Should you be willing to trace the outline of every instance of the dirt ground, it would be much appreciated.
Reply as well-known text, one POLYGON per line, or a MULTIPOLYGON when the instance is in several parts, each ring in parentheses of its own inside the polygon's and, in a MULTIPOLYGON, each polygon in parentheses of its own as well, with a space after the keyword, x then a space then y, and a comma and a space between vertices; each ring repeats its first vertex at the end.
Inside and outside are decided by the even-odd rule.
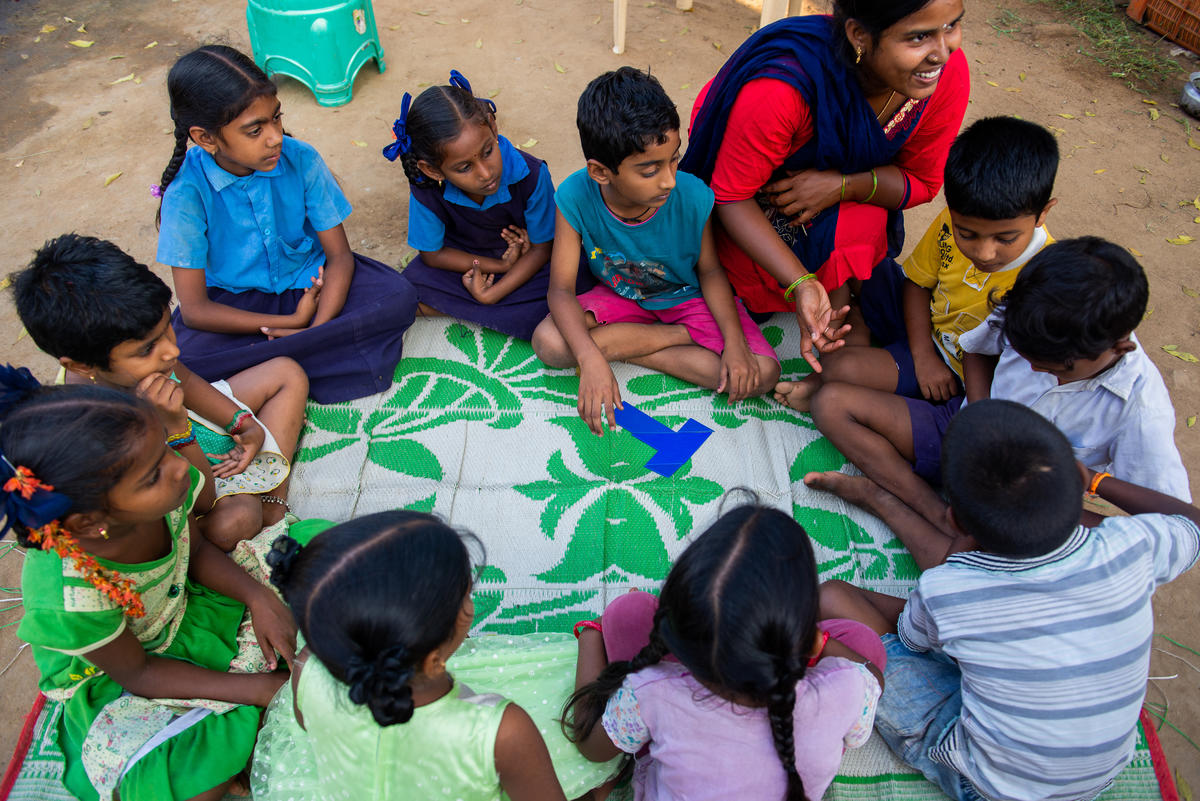
MULTIPOLYGON (((630 3, 626 54, 612 54, 611 4, 596 0, 374 0, 387 69, 382 75, 369 63, 357 76, 353 102, 336 109, 320 108, 306 88, 286 78, 278 82, 288 131, 320 149, 356 208, 346 226, 354 249, 393 264, 405 256, 407 186, 400 167, 381 158, 402 93, 445 81, 455 67, 498 104, 501 130, 515 143, 547 160, 557 181, 582 165, 573 119, 575 101, 587 80, 624 63, 653 69, 686 117, 697 92, 759 21, 753 0, 696 0, 693 12, 679 12, 670 1, 630 3)), ((144 263, 154 264, 156 202, 149 194, 172 150, 164 76, 177 56, 202 43, 222 42, 250 50, 241 0, 21 0, 0 6, 0 172, 4 177, 0 276, 25 264, 42 241, 69 230, 113 239, 144 263)), ((1087 42, 1044 6, 1020 0, 967 0, 964 47, 972 69, 973 93, 967 121, 997 113, 1013 114, 1053 127, 1064 155, 1049 227, 1058 238, 1086 234, 1106 235, 1135 252, 1151 276, 1151 309, 1138 334, 1166 379, 1178 411, 1176 439, 1200 497, 1200 429, 1186 425, 1200 412, 1200 365, 1166 352, 1200 353, 1197 313, 1200 309, 1200 243, 1170 244, 1182 234, 1200 238, 1200 207, 1190 203, 1200 192, 1200 126, 1172 106, 1183 80, 1152 95, 1135 93, 1079 51, 1087 42)), ((1152 675, 1151 702, 1169 701, 1169 721, 1200 741, 1200 659, 1156 636, 1152 675)), ((0 754, 9 755, 35 692, 35 668, 10 627, 0 629, 0 670, 16 657, 0 680, 0 754)), ((1196 622, 1200 568, 1158 592, 1155 603, 1157 631, 1200 651, 1196 622)), ((29 365, 45 381, 53 365, 22 333, 10 302, 0 299, 0 336, 6 361, 29 365)), ((1192 787, 1200 789, 1200 752, 1166 727, 1163 738, 1172 766, 1192 787)), ((907 213, 910 247, 940 208, 939 201, 907 213)), ((0 558, 0 586, 18 586, 21 556, 0 558)), ((0 611, 0 626, 18 615, 0 611)), ((1180 64, 1195 71, 1197 62, 1181 57, 1180 64)))

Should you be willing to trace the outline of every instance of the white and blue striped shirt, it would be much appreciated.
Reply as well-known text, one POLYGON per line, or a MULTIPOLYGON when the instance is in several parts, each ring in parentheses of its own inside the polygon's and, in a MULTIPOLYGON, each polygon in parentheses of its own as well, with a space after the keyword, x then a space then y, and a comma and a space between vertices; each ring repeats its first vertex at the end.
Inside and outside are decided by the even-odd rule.
POLYGON ((1039 558, 1011 559, 981 552, 957 553, 921 576, 899 620, 898 633, 904 644, 914 651, 940 651, 956 660, 962 674, 962 713, 949 734, 928 756, 968 777, 986 797, 1006 801, 1060 801, 1094 797, 1123 769, 1133 753, 1137 720, 1147 681, 1153 629, 1151 597, 1156 588, 1193 566, 1200 550, 1200 529, 1185 517, 1159 515, 1108 518, 1095 529, 1078 528, 1061 547, 1039 558))

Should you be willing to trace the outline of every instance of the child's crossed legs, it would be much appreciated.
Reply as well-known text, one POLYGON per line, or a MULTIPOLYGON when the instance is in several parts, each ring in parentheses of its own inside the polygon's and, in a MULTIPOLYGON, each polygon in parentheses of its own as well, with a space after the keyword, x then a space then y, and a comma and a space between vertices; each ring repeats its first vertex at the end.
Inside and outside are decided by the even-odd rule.
MULTIPOLYGON (((624 361, 655 370, 710 389, 717 389, 720 382, 724 339, 703 298, 695 298, 666 309, 649 310, 601 285, 578 297, 592 338, 607 361, 624 361)), ((758 368, 759 380, 750 390, 750 395, 763 395, 775 386, 781 371, 773 350, 739 302, 737 310, 746 340, 758 368)), ((549 316, 538 327, 533 336, 534 349, 543 361, 553 367, 572 367, 577 365, 576 358, 549 316)))

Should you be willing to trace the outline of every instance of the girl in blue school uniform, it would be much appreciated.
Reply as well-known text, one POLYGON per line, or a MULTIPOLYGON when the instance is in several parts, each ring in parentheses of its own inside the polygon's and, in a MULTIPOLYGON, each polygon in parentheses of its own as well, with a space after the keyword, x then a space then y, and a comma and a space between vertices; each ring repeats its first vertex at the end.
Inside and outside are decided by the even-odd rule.
POLYGON ((414 100, 406 92, 393 131, 397 140, 382 151, 389 160, 400 159, 410 184, 408 245, 419 251, 403 273, 417 289, 422 314, 453 316, 527 341, 548 311, 549 260, 555 223, 554 188, 546 163, 520 150, 497 133, 494 102, 475 97, 467 80, 456 70, 451 72, 449 85, 430 87, 414 100))
POLYGON ((387 389, 401 355, 402 336, 416 315, 416 293, 410 282, 388 266, 352 252, 343 225, 352 208, 320 156, 311 146, 285 135, 276 87, 247 55, 227 46, 209 45, 182 56, 167 75, 176 148, 154 192, 162 197, 157 261, 171 267, 179 305, 172 316, 182 360, 206 380, 215 381, 280 355, 294 358, 308 372, 311 398, 322 403, 350 400, 387 389))

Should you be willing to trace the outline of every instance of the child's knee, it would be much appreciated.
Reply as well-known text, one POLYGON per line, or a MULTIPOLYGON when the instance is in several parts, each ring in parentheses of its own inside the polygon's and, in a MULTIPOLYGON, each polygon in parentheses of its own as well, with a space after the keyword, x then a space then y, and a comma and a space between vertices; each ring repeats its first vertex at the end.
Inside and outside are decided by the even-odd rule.
POLYGON ((534 351, 538 358, 550 367, 559 368, 571 367, 575 365, 574 357, 564 338, 551 317, 546 317, 535 329, 531 341, 534 351))
POLYGON ((839 422, 844 422, 848 417, 848 407, 854 403, 853 396, 853 388, 840 382, 822 383, 820 389, 813 395, 811 403, 811 414, 819 430, 823 432, 830 427, 836 427, 839 422))
POLYGON ((858 592, 856 587, 842 580, 833 579, 821 583, 819 587, 819 619, 852 617, 847 611, 858 592))
POLYGON ((223 497, 216 503, 211 512, 200 520, 203 535, 222 550, 227 552, 232 550, 239 541, 252 538, 263 529, 262 502, 256 495, 238 494, 223 497))
POLYGON ((263 366, 269 368, 269 373, 273 380, 277 392, 285 391, 307 397, 309 382, 307 374, 299 363, 289 357, 277 357, 264 363, 263 366))
POLYGON ((774 390, 781 376, 781 367, 779 362, 772 358, 757 353, 755 357, 758 363, 760 378, 756 394, 764 395, 774 390))

